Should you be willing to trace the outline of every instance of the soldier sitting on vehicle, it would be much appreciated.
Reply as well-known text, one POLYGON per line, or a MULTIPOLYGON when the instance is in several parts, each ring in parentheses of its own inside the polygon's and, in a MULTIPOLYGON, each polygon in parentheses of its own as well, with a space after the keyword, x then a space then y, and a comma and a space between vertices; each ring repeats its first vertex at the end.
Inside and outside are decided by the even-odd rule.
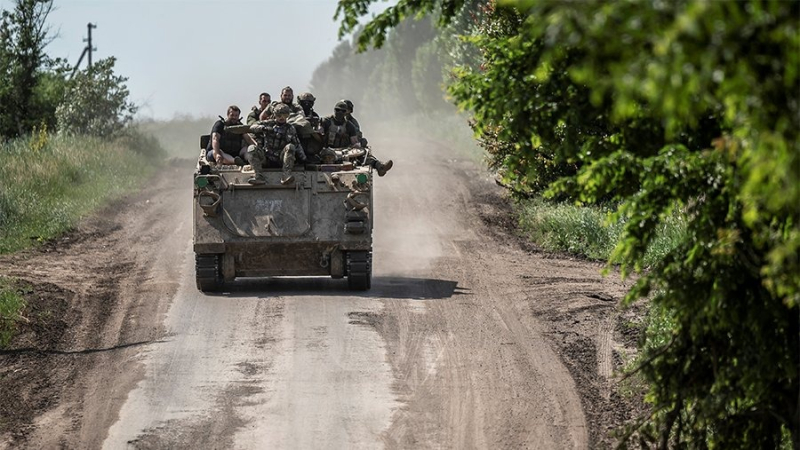
POLYGON ((314 110, 315 97, 309 92, 305 92, 297 96, 298 102, 304 113, 296 115, 290 117, 289 121, 295 125, 299 138, 307 155, 313 162, 318 162, 320 152, 322 149, 322 137, 319 129, 320 121, 320 117, 314 110))
POLYGON ((281 184, 290 184, 294 181, 294 177, 291 173, 296 160, 302 164, 306 163, 306 157, 301 144, 298 139, 294 126, 286 122, 291 111, 288 106, 278 104, 274 109, 274 119, 257 123, 249 129, 260 138, 261 145, 251 145, 247 151, 247 157, 255 173, 247 182, 254 185, 265 184, 264 169, 271 167, 282 167, 283 171, 281 184))
POLYGON ((259 121, 259 118, 262 112, 264 112, 271 102, 271 97, 269 93, 263 92, 259 96, 258 105, 254 106, 251 111, 248 115, 246 121, 246 125, 252 125, 259 121))
POLYGON ((231 105, 227 110, 227 116, 224 120, 220 115, 220 120, 216 121, 213 126, 211 132, 211 137, 206 148, 206 159, 220 164, 230 165, 235 164, 244 165, 243 160, 240 158, 247 154, 248 148, 247 144, 256 145, 255 140, 249 134, 236 134, 225 130, 227 126, 241 125, 240 114, 241 112, 239 107, 235 105, 231 105))
POLYGON ((352 147, 360 147, 355 126, 346 120, 347 105, 343 102, 337 102, 334 108, 334 114, 326 117, 321 120, 320 128, 322 133, 323 144, 329 148, 338 149, 352 147))
POLYGON ((315 112, 313 108, 316 100, 313 94, 309 92, 304 92, 298 96, 298 105, 302 108, 303 114, 307 120, 311 123, 314 129, 317 129, 320 123, 320 116, 315 112))
POLYGON ((291 114, 301 114, 304 110, 298 105, 293 103, 294 97, 293 90, 290 86, 286 86, 281 90, 280 101, 272 102, 260 115, 260 120, 267 120, 273 117, 275 108, 281 104, 286 105, 289 109, 291 114))
MULTIPOLYGON (((348 100, 341 100, 347 107, 346 118, 349 123, 352 123, 356 130, 358 141, 361 147, 367 147, 368 141, 364 137, 359 123, 352 114, 354 110, 354 105, 352 101, 348 100)), ((379 176, 384 176, 393 166, 393 161, 390 160, 385 163, 380 162, 370 151, 364 163, 364 164, 372 167, 377 170, 379 176)))

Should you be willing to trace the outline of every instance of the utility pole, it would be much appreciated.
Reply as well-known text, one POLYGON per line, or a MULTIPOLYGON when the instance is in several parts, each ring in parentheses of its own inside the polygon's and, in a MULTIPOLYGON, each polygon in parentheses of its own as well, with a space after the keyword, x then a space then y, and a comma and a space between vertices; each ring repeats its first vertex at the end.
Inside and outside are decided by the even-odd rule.
POLYGON ((92 64, 92 51, 96 51, 98 49, 92 45, 92 29, 97 28, 96 24, 92 24, 91 22, 87 24, 87 33, 88 37, 83 39, 83 42, 87 42, 87 46, 84 48, 82 53, 72 72, 71 77, 74 75, 83 59, 88 53, 88 68, 91 68, 92 64))
POLYGON ((83 40, 87 43, 86 51, 88 51, 88 67, 91 68, 92 64, 92 51, 98 50, 92 46, 92 29, 97 27, 96 25, 91 23, 87 23, 87 30, 88 38, 83 40))

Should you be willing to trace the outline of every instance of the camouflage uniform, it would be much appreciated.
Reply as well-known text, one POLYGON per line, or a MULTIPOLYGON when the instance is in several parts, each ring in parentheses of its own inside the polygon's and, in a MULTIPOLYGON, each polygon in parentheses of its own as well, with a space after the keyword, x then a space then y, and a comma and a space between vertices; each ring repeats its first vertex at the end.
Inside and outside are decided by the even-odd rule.
MULTIPOLYGON (((256 134, 260 144, 259 146, 250 146, 247 153, 247 157, 255 172, 255 176, 247 181, 253 184, 264 184, 263 170, 266 167, 282 167, 283 171, 282 184, 288 184, 294 180, 291 172, 297 159, 303 164, 306 159, 302 146, 299 140, 294 126, 288 123, 281 123, 276 120, 262 121, 251 127, 251 131, 256 134)), ((278 108, 275 113, 282 114, 289 114, 285 108, 278 108)))
POLYGON ((259 118, 260 114, 264 111, 258 106, 253 106, 250 113, 248 115, 246 119, 246 124, 248 125, 252 125, 256 124, 259 120, 259 118))

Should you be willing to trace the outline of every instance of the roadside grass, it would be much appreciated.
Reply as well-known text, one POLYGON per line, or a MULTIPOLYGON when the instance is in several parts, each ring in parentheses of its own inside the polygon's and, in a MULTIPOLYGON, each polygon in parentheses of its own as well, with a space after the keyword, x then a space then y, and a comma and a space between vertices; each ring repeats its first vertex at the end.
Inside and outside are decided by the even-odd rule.
MULTIPOLYGON (((147 181, 162 161, 163 151, 155 139, 134 130, 128 135, 112 140, 88 137, 50 135, 43 129, 30 137, 22 138, 0 144, 0 254, 11 253, 38 245, 71 230, 83 218, 125 194, 134 191, 147 181)), ((10 280, 0 278, 0 347, 6 346, 14 334, 17 322, 22 319, 20 312, 25 306, 24 300, 16 293, 10 280)))
MULTIPOLYGON (((515 208, 521 229, 530 240, 546 250, 553 251, 560 251, 594 260, 608 261, 620 239, 624 226, 622 222, 609 223, 609 217, 613 210, 613 206, 578 206, 566 203, 552 203, 539 198, 516 201, 515 208)), ((676 212, 663 223, 657 236, 645 255, 644 267, 650 267, 675 247, 685 232, 684 218, 676 212)))
POLYGON ((48 240, 70 229, 81 219, 121 195, 136 189, 153 173, 161 157, 157 142, 145 136, 136 135, 110 141, 97 138, 68 136, 51 136, 40 134, 28 139, 19 139, 0 145, 0 152, 3 156, 0 166, 0 254, 18 251, 48 240))
POLYGON ((0 277, 0 348, 5 348, 11 340, 16 331, 16 325, 19 320, 23 320, 20 312, 25 308, 26 304, 24 298, 20 296, 14 285, 13 280, 4 277, 0 277))

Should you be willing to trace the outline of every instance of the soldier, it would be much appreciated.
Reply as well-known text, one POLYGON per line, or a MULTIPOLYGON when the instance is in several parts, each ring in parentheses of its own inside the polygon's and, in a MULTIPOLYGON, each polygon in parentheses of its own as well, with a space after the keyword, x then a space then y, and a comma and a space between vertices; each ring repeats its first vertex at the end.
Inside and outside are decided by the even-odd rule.
POLYGON ((299 137, 307 156, 317 162, 322 148, 322 137, 319 130, 320 121, 320 117, 314 110, 315 97, 309 92, 305 92, 297 96, 298 102, 303 111, 303 115, 297 115, 290 118, 290 122, 294 124, 298 132, 299 137))
POLYGON ((315 102, 315 97, 309 92, 304 92, 298 96, 298 105, 302 108, 304 116, 311 124, 314 129, 318 129, 320 122, 320 117, 313 109, 315 102))
POLYGON ((235 134, 224 130, 226 126, 241 125, 240 114, 240 108, 235 105, 231 105, 227 110, 227 116, 224 120, 221 116, 214 124, 211 131, 211 138, 207 146, 207 160, 216 162, 218 164, 225 164, 230 165, 235 164, 244 165, 241 157, 246 155, 249 147, 244 142, 253 145, 257 144, 249 134, 235 134))
POLYGON ((293 90, 290 86, 286 86, 281 91, 280 98, 280 102, 272 102, 267 108, 259 117, 261 121, 270 119, 274 113, 274 110, 278 105, 283 104, 287 106, 290 110, 290 114, 298 114, 303 112, 302 108, 298 105, 293 103, 294 95, 293 90))
POLYGON ((335 148, 360 147, 355 126, 346 120, 347 106, 345 103, 340 101, 335 104, 334 109, 334 114, 321 120, 320 128, 322 132, 324 145, 330 148, 335 148))
POLYGON ((252 145, 248 148, 247 157, 255 172, 254 176, 247 181, 251 184, 258 185, 266 183, 263 173, 264 166, 273 167, 282 167, 283 173, 280 183, 286 185, 294 182, 294 176, 290 173, 294 167, 295 160, 305 164, 306 157, 301 144, 298 139, 294 126, 286 122, 291 111, 286 105, 277 105, 274 109, 274 119, 261 122, 251 127, 251 131, 262 137, 263 146, 252 145))
POLYGON ((253 106, 251 111, 248 115, 246 121, 247 125, 252 125, 259 121, 259 118, 262 112, 264 112, 271 102, 271 97, 269 93, 263 92, 259 96, 258 105, 253 106))
MULTIPOLYGON (((342 100, 341 102, 347 106, 347 110, 346 117, 348 122, 352 123, 357 133, 357 138, 361 147, 367 147, 368 141, 363 136, 359 122, 352 115, 354 108, 353 102, 349 100, 342 100)), ((371 166, 377 170, 379 176, 384 176, 393 166, 393 161, 389 160, 385 164, 380 161, 370 152, 364 164, 371 166)))

